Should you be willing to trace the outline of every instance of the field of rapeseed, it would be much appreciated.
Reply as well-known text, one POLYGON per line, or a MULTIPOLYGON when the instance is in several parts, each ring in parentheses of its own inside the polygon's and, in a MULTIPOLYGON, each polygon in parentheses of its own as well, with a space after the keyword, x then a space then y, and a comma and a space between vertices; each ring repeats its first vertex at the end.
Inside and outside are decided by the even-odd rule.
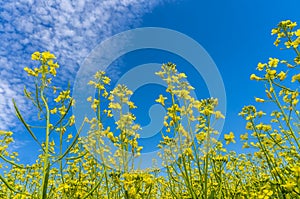
POLYGON ((39 116, 44 122, 44 140, 38 140, 34 127, 26 122, 16 103, 13 101, 17 116, 24 127, 40 147, 41 153, 34 164, 24 165, 19 163, 18 153, 9 151, 9 144, 13 142, 13 132, 0 131, 0 167, 2 171, 0 177, 0 198, 16 199, 37 198, 44 199, 49 198, 88 199, 99 198, 153 199, 160 198, 201 198, 205 199, 222 198, 234 199, 253 198, 269 199, 273 198, 288 199, 300 198, 300 122, 299 101, 300 29, 296 28, 297 24, 288 20, 280 22, 271 32, 276 38, 274 45, 289 51, 292 58, 285 59, 271 58, 257 65, 257 73, 250 76, 251 80, 261 82, 261 89, 265 90, 266 95, 262 98, 254 98, 258 102, 263 103, 268 107, 271 103, 276 108, 269 113, 259 110, 253 105, 244 106, 240 113, 245 121, 245 133, 237 137, 232 132, 224 135, 223 140, 215 139, 219 133, 214 127, 215 121, 224 119, 222 113, 216 109, 217 99, 196 100, 189 93, 194 89, 186 80, 186 74, 176 71, 176 65, 171 63, 163 64, 160 71, 156 73, 167 85, 166 96, 160 95, 156 101, 166 108, 167 113, 164 120, 164 127, 162 131, 162 139, 158 147, 162 149, 161 155, 165 169, 156 168, 143 170, 137 169, 132 160, 140 156, 143 149, 138 142, 140 125, 133 123, 136 119, 131 110, 137 108, 130 98, 132 92, 124 85, 118 85, 112 90, 107 90, 110 80, 102 71, 97 72, 88 84, 96 89, 96 94, 87 99, 95 113, 96 117, 77 122, 90 126, 87 136, 80 136, 82 128, 77 129, 77 133, 69 134, 68 129, 74 125, 76 117, 69 111, 76 103, 70 94, 70 89, 63 89, 52 85, 51 79, 55 77, 59 66, 55 61, 55 56, 49 52, 36 52, 32 54, 32 60, 36 60, 38 68, 24 68, 28 75, 35 79, 35 90, 31 91, 24 89, 24 93, 37 109, 39 116), (228 151, 223 143, 227 144, 239 141, 243 143, 243 148, 251 148, 252 153, 240 153, 228 151), (113 113, 119 116, 114 128, 106 125, 105 121, 113 117, 113 113), (104 145, 109 140, 117 149, 112 153, 108 145, 104 145), (56 96, 53 102, 49 103, 49 94, 56 96), (58 143, 53 141, 52 136, 57 136, 58 143), (100 157, 96 160, 94 154, 100 157))

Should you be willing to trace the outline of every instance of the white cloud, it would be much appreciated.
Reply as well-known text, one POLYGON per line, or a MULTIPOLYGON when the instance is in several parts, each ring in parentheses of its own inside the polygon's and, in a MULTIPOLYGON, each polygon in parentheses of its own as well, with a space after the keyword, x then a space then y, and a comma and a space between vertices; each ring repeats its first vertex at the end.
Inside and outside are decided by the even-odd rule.
POLYGON ((164 0, 41 0, 8 0, 4 1, 0 1, 0 37, 1 41, 0 50, 0 129, 7 130, 13 128, 18 128, 18 124, 12 104, 10 99, 15 98, 20 109, 29 117, 31 106, 23 97, 23 87, 29 79, 22 68, 33 63, 29 61, 31 52, 47 50, 54 52, 58 58, 61 68, 59 72, 63 74, 58 81, 64 82, 72 81, 81 62, 96 45, 105 38, 113 34, 138 25, 142 15, 148 12, 164 0))
POLYGON ((30 143, 30 141, 24 140, 22 140, 14 139, 14 142, 10 143, 8 148, 8 152, 10 153, 18 151, 18 149, 20 149, 24 147, 25 146, 30 143))

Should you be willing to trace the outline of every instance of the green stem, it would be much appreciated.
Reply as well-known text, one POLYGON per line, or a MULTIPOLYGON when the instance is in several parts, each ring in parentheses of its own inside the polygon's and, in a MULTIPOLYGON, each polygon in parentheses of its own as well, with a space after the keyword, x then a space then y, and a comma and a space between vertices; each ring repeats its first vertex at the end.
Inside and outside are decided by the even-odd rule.
MULTIPOLYGON (((275 100, 276 103, 282 114, 283 114, 284 120, 291 134, 291 135, 295 141, 297 145, 298 149, 300 149, 300 145, 296 136, 295 135, 294 130, 292 128, 288 119, 288 117, 284 111, 281 104, 280 103, 276 93, 274 89, 273 92, 272 92, 274 96, 275 100)), ((272 88, 273 86, 273 81, 271 80, 269 80, 269 83, 272 88)))
POLYGON ((41 98, 44 104, 46 111, 46 130, 45 137, 46 135, 45 142, 45 146, 44 157, 43 164, 44 162, 43 170, 42 189, 41 193, 41 198, 43 199, 47 198, 47 191, 49 175, 50 164, 49 159, 49 135, 50 117, 50 113, 48 105, 43 93, 44 89, 44 88, 42 85, 41 92, 41 98))
POLYGON ((209 153, 210 143, 209 145, 210 139, 210 119, 211 118, 207 117, 207 128, 208 126, 206 144, 207 144, 206 148, 205 161, 205 166, 204 170, 205 168, 204 174, 205 178, 204 187, 204 191, 205 199, 209 198, 208 197, 208 171, 209 157, 209 153))
MULTIPOLYGON (((60 138, 59 153, 60 157, 62 154, 62 146, 63 138, 63 134, 64 133, 60 132, 60 138)), ((61 176, 61 179, 64 184, 63 169, 62 160, 60 160, 59 163, 59 168, 61 176)), ((61 123, 61 127, 62 129, 62 125, 61 123)))

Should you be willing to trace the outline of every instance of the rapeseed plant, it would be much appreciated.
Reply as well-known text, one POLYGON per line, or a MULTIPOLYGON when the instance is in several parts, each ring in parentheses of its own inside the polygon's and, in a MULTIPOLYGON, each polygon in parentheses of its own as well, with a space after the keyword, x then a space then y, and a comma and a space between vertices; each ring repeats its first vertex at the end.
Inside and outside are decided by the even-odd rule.
POLYGON ((259 73, 250 75, 250 79, 261 82, 264 86, 266 96, 255 97, 256 103, 271 104, 274 109, 270 112, 266 110, 259 110, 253 105, 244 106, 239 115, 245 119, 245 132, 237 132, 243 144, 242 148, 252 149, 252 152, 239 153, 227 150, 222 144, 235 144, 239 138, 232 132, 225 133, 222 140, 217 139, 220 134, 214 127, 215 122, 225 118, 217 108, 218 100, 213 98, 198 100, 190 95, 194 88, 187 82, 185 74, 177 71, 175 63, 163 64, 160 71, 156 73, 167 85, 165 96, 160 94, 156 102, 161 104, 166 110, 162 132, 162 139, 158 147, 162 149, 160 155, 165 169, 139 169, 134 160, 141 155, 143 148, 139 144, 139 125, 135 123, 136 119, 132 112, 136 107, 129 97, 133 94, 125 85, 118 85, 112 90, 108 90, 110 80, 103 71, 98 71, 88 84, 96 89, 95 96, 88 97, 87 101, 95 113, 95 117, 77 121, 70 111, 75 102, 71 95, 70 88, 64 89, 52 85, 52 79, 58 74, 59 64, 55 62, 56 56, 48 52, 34 52, 31 57, 39 66, 34 68, 24 67, 24 71, 35 80, 34 90, 31 92, 24 88, 24 94, 38 110, 38 117, 44 121, 43 127, 35 127, 44 131, 44 140, 38 139, 36 128, 26 122, 15 102, 13 102, 18 118, 40 148, 40 154, 34 164, 26 165, 20 164, 17 152, 9 151, 9 146, 13 141, 13 133, 9 131, 0 131, 0 170, 0 198, 22 199, 33 198, 45 199, 50 198, 137 198, 164 198, 201 198, 205 199, 218 198, 238 199, 255 198, 270 199, 274 198, 287 199, 300 198, 300 135, 299 90, 300 76, 299 72, 300 58, 299 46, 300 42, 300 29, 296 29, 297 23, 287 20, 279 23, 276 28, 272 29, 271 34, 277 36, 274 45, 295 52, 295 58, 287 60, 271 57, 265 63, 259 62, 256 69, 259 73), (74 134, 69 130, 77 122, 82 122, 81 126, 74 134), (89 125, 87 136, 79 136, 84 125, 89 125), (48 92, 52 91, 55 97, 52 104, 48 92), (106 121, 114 119, 115 123, 111 125, 106 121))

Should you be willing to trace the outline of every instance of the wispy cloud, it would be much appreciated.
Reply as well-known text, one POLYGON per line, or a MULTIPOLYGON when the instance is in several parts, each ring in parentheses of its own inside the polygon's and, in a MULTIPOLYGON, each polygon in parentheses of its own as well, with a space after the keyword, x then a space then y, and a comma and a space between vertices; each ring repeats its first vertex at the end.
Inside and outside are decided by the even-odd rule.
POLYGON ((20 149, 24 147, 25 146, 31 142, 27 140, 23 140, 15 139, 14 142, 10 143, 7 151, 10 153, 18 151, 18 149, 20 149))
POLYGON ((141 21, 141 17, 146 13, 151 11, 154 7, 163 2, 163 0, 41 0, 5 0, 7 1, 0 1, 0 89, 0 129, 6 129, 17 128, 18 124, 11 101, 14 98, 22 111, 30 114, 30 104, 24 99, 22 91, 24 85, 29 79, 23 71, 23 67, 31 63, 29 60, 31 52, 47 50, 54 52, 58 57, 61 68, 60 73, 63 74, 58 81, 64 82, 73 80, 79 65, 88 54, 99 42, 115 33, 137 26, 141 21))

